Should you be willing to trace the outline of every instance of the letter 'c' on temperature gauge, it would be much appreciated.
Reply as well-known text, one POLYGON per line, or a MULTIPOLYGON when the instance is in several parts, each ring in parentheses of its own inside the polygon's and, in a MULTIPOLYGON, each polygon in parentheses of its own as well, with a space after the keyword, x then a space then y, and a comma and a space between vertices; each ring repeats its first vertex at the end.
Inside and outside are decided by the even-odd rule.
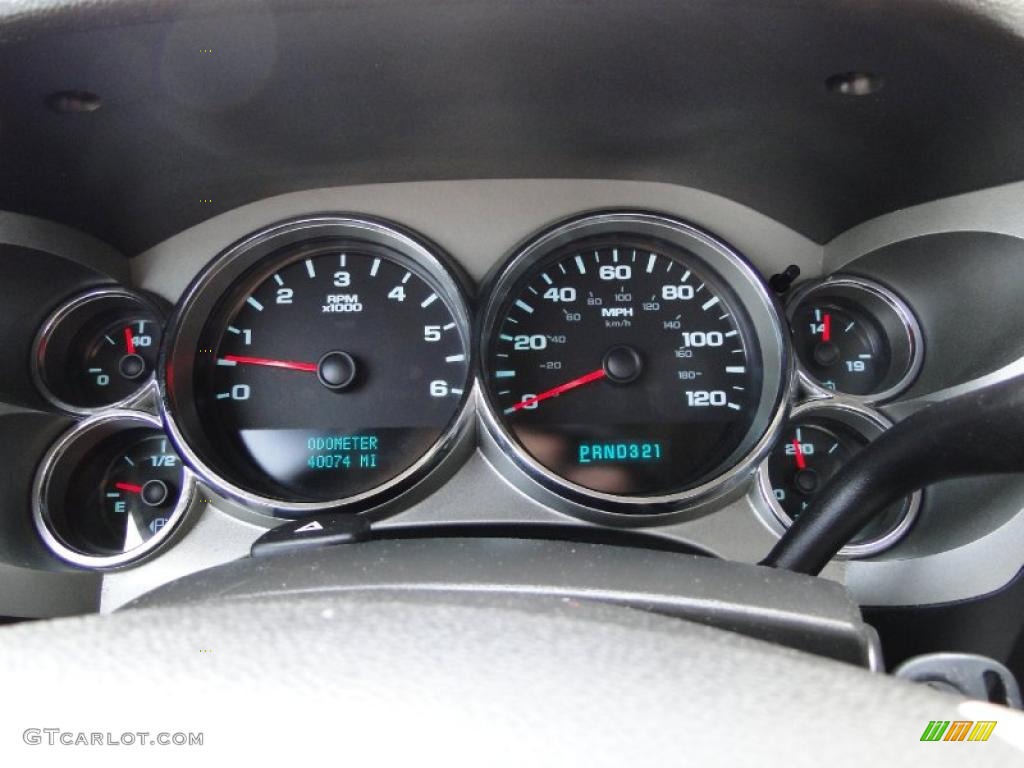
POLYGON ((465 425, 471 360, 467 315, 462 288, 436 248, 414 235, 384 222, 340 217, 319 217, 285 224, 242 241, 215 260, 191 287, 175 321, 162 382, 173 434, 202 475, 227 493, 291 517, 328 508, 374 503, 409 487, 446 455, 465 425))

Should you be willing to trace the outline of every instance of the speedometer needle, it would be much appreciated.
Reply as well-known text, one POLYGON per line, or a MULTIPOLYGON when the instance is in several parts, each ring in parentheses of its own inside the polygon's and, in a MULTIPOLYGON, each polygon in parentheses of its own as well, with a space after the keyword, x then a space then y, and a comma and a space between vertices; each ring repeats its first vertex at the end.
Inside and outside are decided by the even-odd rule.
POLYGON ((510 411, 515 411, 530 407, 542 401, 556 396, 594 381, 604 378, 607 374, 603 367, 596 370, 524 400, 513 405, 510 411))
POLYGON ((244 365, 251 365, 286 369, 307 372, 316 372, 318 364, 312 363, 292 361, 255 357, 232 355, 227 355, 220 359, 227 362, 244 365))

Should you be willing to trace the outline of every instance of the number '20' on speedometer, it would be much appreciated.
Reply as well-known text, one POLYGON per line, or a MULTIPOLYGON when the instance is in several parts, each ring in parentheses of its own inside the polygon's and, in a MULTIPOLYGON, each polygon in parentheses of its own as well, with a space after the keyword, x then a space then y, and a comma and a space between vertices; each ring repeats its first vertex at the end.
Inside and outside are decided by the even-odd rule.
POLYGON ((689 504, 730 484, 730 475, 747 475, 766 448, 765 436, 775 428, 788 385, 786 349, 779 314, 759 279, 745 261, 723 244, 683 223, 650 214, 597 214, 569 222, 544 235, 514 256, 496 282, 484 322, 483 382, 489 405, 489 426, 531 478, 555 492, 594 507, 641 513, 662 512, 689 504))

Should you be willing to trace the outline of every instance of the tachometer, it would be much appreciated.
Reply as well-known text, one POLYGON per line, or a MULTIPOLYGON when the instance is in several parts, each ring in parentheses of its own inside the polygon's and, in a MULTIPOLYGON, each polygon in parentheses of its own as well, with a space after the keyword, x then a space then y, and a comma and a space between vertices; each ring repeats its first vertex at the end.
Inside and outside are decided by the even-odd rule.
POLYGON ((569 222, 535 240, 514 256, 496 282, 484 321, 482 373, 492 431, 528 475, 557 494, 599 509, 649 514, 678 509, 733 486, 747 475, 767 446, 765 438, 777 428, 790 380, 784 336, 776 308, 750 265, 724 244, 680 222, 645 213, 598 214, 569 222))
POLYGON ((325 217, 282 225, 233 247, 198 278, 185 300, 166 364, 165 385, 169 413, 183 448, 204 474, 236 496, 291 514, 375 500, 385 490, 399 491, 451 446, 470 389, 467 317, 460 287, 429 246, 409 234, 379 222, 325 217))

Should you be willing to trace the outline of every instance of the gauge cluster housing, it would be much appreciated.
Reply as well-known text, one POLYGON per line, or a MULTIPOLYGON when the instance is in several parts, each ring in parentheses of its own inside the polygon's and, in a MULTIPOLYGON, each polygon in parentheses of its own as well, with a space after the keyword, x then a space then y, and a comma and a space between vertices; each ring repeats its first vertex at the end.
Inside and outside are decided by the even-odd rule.
MULTIPOLYGON (((784 328, 783 300, 791 309, 796 298, 772 299, 763 284, 795 263, 808 287, 846 276, 886 287, 920 318, 921 339, 928 341, 917 380, 907 375, 908 388, 874 405, 883 420, 897 420, 942 392, 920 392, 920 381, 940 362, 930 344, 936 328, 931 300, 941 287, 891 270, 895 262, 869 254, 872 234, 884 240, 886 222, 860 234, 856 244, 845 251, 842 239, 824 249, 749 209, 696 191, 663 185, 614 182, 435 182, 290 194, 214 218, 152 248, 131 261, 132 279, 118 276, 120 286, 154 295, 181 310, 195 293, 188 283, 223 269, 222 284, 197 304, 189 330, 198 339, 216 299, 235 276, 245 274, 254 264, 217 256, 285 223, 316 216, 310 212, 341 211, 360 221, 382 222, 426 245, 464 297, 466 327, 477 321, 470 349, 477 372, 487 370, 478 356, 490 313, 511 281, 530 265, 531 246, 559 229, 598 215, 661 219, 686 231, 685 248, 745 254, 727 276, 729 287, 765 308, 758 338, 784 328)), ((776 359, 781 380, 770 377, 775 406, 761 405, 769 419, 761 440, 736 476, 704 496, 636 515, 649 499, 629 507, 630 513, 583 498, 566 498, 565 488, 538 483, 499 443, 500 432, 487 423, 488 394, 479 381, 464 394, 455 444, 437 465, 408 485, 349 507, 327 504, 320 510, 363 515, 380 531, 444 530, 453 526, 498 526, 502 530, 586 530, 596 525, 607 531, 630 529, 654 547, 681 546, 733 559, 757 561, 781 532, 781 523, 764 504, 755 471, 782 428, 790 405, 831 395, 837 405, 848 398, 797 385, 795 361, 787 357, 788 333, 782 333, 776 359)), ((244 554, 263 533, 281 523, 273 502, 254 501, 222 484, 218 475, 186 455, 187 464, 198 470, 197 489, 172 537, 139 560, 105 567, 103 605, 113 607, 173 578, 244 554)), ((893 596, 882 573, 910 566, 892 555, 923 549, 915 567, 936 567, 950 556, 939 544, 959 550, 1000 546, 998 540, 978 540, 961 524, 947 522, 941 531, 933 521, 949 518, 948 508, 960 485, 921 498, 920 512, 879 548, 844 553, 863 560, 835 561, 825 574, 850 585, 868 603, 910 599, 893 596)), ((967 587, 933 580, 913 599, 925 603, 995 583, 980 576, 967 587)), ((1005 532, 1015 524, 1012 503, 995 502, 978 515, 988 531, 1005 532)), ((138 412, 167 417, 165 425, 174 436, 165 371, 163 401, 153 398, 139 402, 138 412)), ((1009 237, 996 241, 1010 251, 994 255, 1006 275, 1016 266, 1008 256, 1017 240, 1009 237)), ((182 352, 171 337, 164 346, 166 362, 182 352)), ((188 325, 179 318, 170 323, 172 337, 188 325)), ((1010 502, 1014 490, 987 486, 1010 502)), ((802 281, 793 294, 810 291, 802 281)), ((47 564, 43 569, 59 573, 59 565, 47 564)), ((46 308, 52 313, 66 296, 46 308)), ((110 274, 104 264, 96 274, 110 274)))

